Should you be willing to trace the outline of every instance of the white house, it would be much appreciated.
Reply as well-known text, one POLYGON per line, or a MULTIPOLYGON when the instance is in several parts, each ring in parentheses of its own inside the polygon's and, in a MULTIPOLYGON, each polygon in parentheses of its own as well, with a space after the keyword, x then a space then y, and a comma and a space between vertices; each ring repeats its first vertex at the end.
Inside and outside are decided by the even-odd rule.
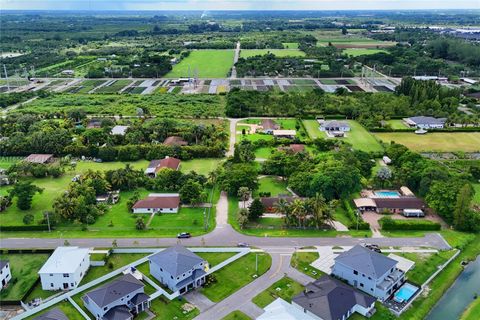
POLYGON ((334 120, 332 121, 326 121, 321 123, 320 126, 320 130, 323 131, 343 132, 347 132, 351 129, 349 124, 347 122, 334 120))
POLYGON ((151 193, 147 198, 137 201, 132 208, 134 213, 145 213, 149 214, 156 213, 177 213, 179 209, 180 203, 180 197, 178 193, 172 194, 165 194, 151 193))
POLYGON ((406 118, 403 119, 406 124, 410 127, 414 127, 422 129, 441 129, 445 127, 445 124, 447 119, 445 118, 437 118, 425 116, 418 116, 414 117, 406 118))
POLYGON ((9 262, 8 260, 0 260, 0 283, 1 281, 0 291, 6 286, 11 279, 12 278, 11 273, 9 262))
POLYGON ((265 312, 261 316, 256 319, 259 320, 317 320, 317 317, 313 317, 308 314, 303 312, 300 308, 296 307, 291 304, 280 298, 278 298, 264 308, 265 312))
POLYGON ((117 125, 112 128, 111 133, 113 135, 119 135, 123 136, 125 135, 127 130, 128 130, 129 126, 119 125, 117 125))
POLYGON ((39 271, 38 273, 40 277, 43 290, 67 290, 76 288, 84 277, 90 265, 90 258, 89 249, 76 247, 58 247, 49 258, 39 271))

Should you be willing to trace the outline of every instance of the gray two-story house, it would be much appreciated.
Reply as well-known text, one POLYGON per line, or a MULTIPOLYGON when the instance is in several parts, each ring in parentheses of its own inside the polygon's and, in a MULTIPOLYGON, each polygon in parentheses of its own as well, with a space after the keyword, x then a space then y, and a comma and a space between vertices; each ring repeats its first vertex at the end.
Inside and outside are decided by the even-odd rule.
POLYGON ((207 261, 180 245, 176 245, 161 251, 149 257, 150 274, 167 287, 174 292, 179 291, 181 295, 192 289, 199 287, 205 283, 206 277, 206 271, 208 271, 209 266, 207 261))
POLYGON ((87 293, 82 299, 85 306, 97 320, 130 320, 139 313, 150 307, 150 297, 144 293, 144 284, 140 281, 130 274, 126 274, 121 277, 94 290, 87 293))
POLYGON ((404 272, 397 268, 397 261, 381 254, 366 248, 360 245, 356 246, 336 257, 332 272, 332 275, 345 280, 351 285, 383 301, 389 298, 394 292, 398 288, 405 282, 405 276, 404 272))

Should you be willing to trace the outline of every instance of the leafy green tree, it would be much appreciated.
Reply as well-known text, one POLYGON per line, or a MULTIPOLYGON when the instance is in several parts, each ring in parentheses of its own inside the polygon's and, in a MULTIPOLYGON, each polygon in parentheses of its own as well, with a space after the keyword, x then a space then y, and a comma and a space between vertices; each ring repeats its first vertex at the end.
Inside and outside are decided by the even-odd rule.
POLYGON ((144 230, 146 229, 146 225, 143 218, 142 217, 138 217, 140 218, 137 218, 136 222, 135 226, 136 224, 136 229, 139 230, 144 230))
POLYGON ((241 201, 243 201, 243 208, 247 207, 246 206, 246 201, 249 199, 251 191, 246 187, 240 187, 237 194, 241 201))
POLYGON ((265 211, 265 208, 260 200, 260 199, 257 198, 253 200, 248 209, 249 213, 249 219, 252 220, 256 220, 262 216, 265 211))
POLYGON ((469 210, 470 212, 470 207, 474 192, 473 187, 469 184, 465 184, 460 190, 457 196, 455 207, 453 215, 453 224, 456 229, 461 230, 468 230, 470 226, 466 225, 467 221, 466 217, 467 217, 469 210))
POLYGON ((40 188, 34 185, 30 182, 20 182, 15 184, 13 188, 9 194, 11 198, 17 197, 17 207, 21 210, 29 210, 31 207, 33 196, 37 193, 42 193, 44 188, 40 188))
POLYGON ((23 218, 23 223, 27 225, 32 224, 34 220, 34 216, 31 214, 26 214, 23 218))
POLYGON ((255 157, 254 148, 250 140, 241 140, 241 142, 236 144, 235 147, 234 152, 233 161, 237 163, 246 162, 250 162, 255 160, 255 157))
POLYGON ((202 201, 202 186, 198 182, 191 179, 184 183, 180 190, 179 189, 180 197, 182 203, 191 204, 195 205, 202 201))
POLYGON ((241 229, 242 229, 248 224, 249 220, 249 212, 247 209, 243 208, 239 210, 237 216, 237 220, 241 229))

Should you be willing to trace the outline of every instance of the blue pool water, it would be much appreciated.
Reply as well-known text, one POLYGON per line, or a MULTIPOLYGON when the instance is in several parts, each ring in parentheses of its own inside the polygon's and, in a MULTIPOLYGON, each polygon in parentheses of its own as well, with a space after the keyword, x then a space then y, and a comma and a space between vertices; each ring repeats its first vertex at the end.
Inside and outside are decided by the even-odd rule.
POLYGON ((396 191, 375 191, 375 195, 378 197, 385 198, 397 198, 401 195, 396 191))
POLYGON ((408 301, 415 293, 418 289, 419 288, 408 283, 405 283, 395 294, 395 300, 398 301, 408 301))

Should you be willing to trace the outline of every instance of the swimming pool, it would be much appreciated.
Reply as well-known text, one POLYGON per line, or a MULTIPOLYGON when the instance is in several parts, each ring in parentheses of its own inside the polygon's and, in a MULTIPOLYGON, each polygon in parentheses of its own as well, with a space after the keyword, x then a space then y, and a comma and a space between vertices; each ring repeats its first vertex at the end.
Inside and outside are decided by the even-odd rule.
POLYGON ((399 192, 395 191, 391 191, 385 190, 383 191, 376 191, 374 192, 377 197, 384 198, 396 198, 400 197, 400 196, 399 192))
POLYGON ((400 288, 395 294, 393 299, 397 302, 407 302, 415 293, 418 289, 419 288, 408 283, 404 283, 400 288))

